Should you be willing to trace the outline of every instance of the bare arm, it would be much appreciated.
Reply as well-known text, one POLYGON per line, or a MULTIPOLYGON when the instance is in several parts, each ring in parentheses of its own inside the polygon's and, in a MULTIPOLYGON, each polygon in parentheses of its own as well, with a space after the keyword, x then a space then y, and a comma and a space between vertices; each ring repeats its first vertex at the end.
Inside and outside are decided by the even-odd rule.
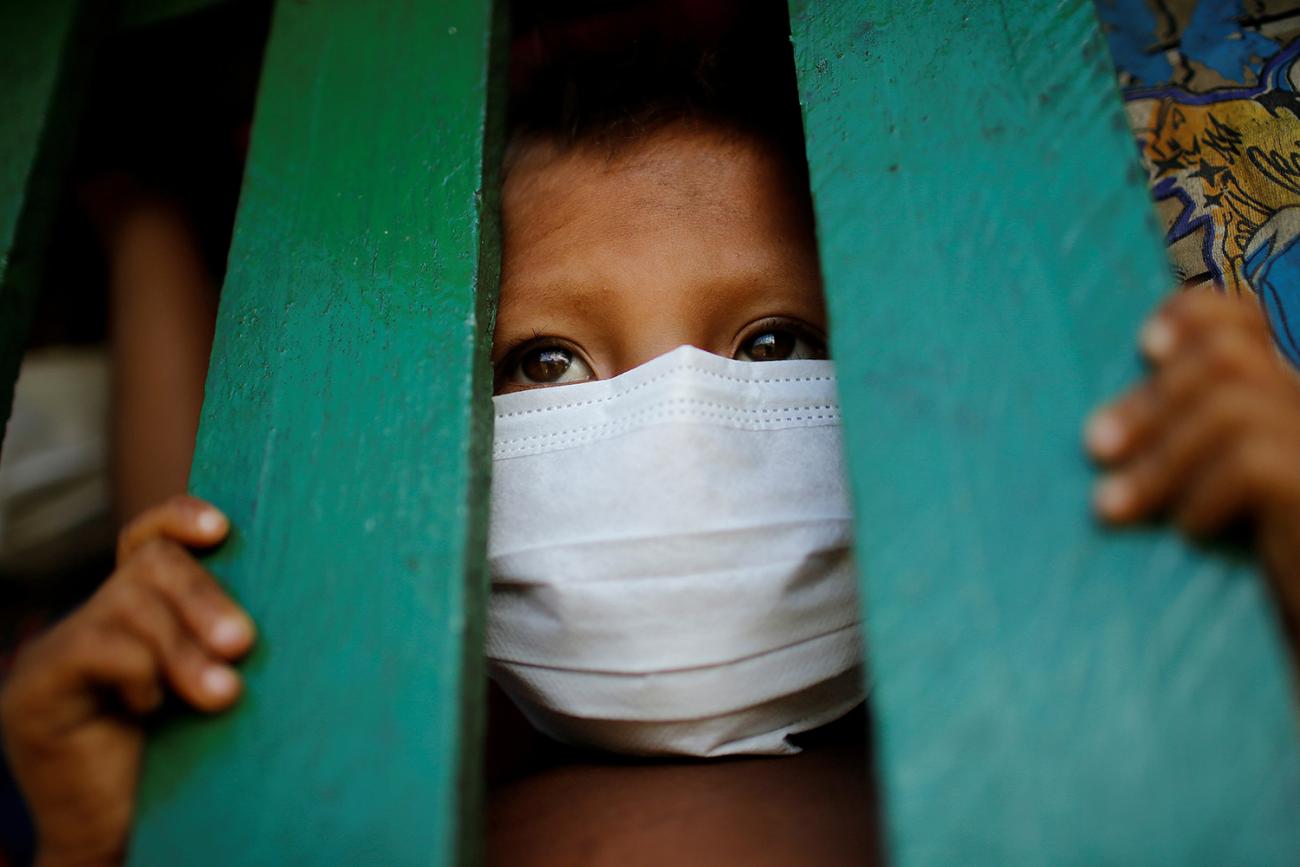
POLYGON ((177 209, 163 203, 145 199, 123 212, 106 236, 109 258, 113 384, 112 427, 115 512, 120 523, 185 490, 201 406, 216 311, 217 292, 203 262, 191 228, 177 209))

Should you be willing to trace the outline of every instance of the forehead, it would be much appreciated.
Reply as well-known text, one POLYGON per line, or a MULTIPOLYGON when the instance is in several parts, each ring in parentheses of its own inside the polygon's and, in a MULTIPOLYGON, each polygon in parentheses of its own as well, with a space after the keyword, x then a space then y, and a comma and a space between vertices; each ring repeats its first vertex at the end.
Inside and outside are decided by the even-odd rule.
POLYGON ((805 202, 807 191, 798 189, 781 155, 761 141, 725 130, 669 127, 613 152, 584 144, 563 149, 548 141, 533 142, 515 152, 503 191, 505 258, 504 287, 523 270, 535 275, 554 269, 581 267, 582 260, 600 259, 602 251, 616 257, 649 252, 656 248, 688 246, 695 255, 713 246, 734 250, 746 247, 766 249, 812 243, 805 202))

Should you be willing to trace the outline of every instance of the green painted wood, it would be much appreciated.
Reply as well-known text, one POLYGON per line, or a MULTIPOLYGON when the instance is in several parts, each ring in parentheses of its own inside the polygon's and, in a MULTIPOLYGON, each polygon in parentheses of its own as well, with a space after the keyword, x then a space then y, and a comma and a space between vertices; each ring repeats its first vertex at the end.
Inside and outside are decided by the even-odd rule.
POLYGON ((1300 864, 1300 749, 1284 647, 1261 581, 1246 565, 1190 550, 1168 530, 1111 535, 1094 526, 1088 504, 1092 472, 1080 449, 1080 425, 1089 410, 1139 375, 1134 334, 1172 281, 1114 86, 1112 69, 1089 0, 949 0, 791 0, 791 19, 858 521, 864 611, 891 860, 894 865, 1300 864))
POLYGON ((35 306, 45 241, 53 217, 62 172, 72 151, 75 119, 90 66, 90 56, 103 23, 103 9, 74 0, 44 0, 36 3, 0 2, 0 441, 12 406, 13 389, 35 306))
POLYGON ((260 642, 245 666, 247 692, 235 712, 215 719, 185 718, 160 728, 149 745, 129 863, 136 865, 445 865, 474 862, 479 838, 485 540, 491 416, 488 347, 497 276, 495 130, 486 108, 493 5, 485 0, 422 0, 400 4, 319 0, 279 3, 273 21, 215 341, 190 488, 228 512, 235 534, 207 563, 260 623, 260 642))
POLYGON ((118 25, 121 30, 131 30, 151 25, 174 18, 185 16, 232 1, 230 0, 121 0, 118 25))

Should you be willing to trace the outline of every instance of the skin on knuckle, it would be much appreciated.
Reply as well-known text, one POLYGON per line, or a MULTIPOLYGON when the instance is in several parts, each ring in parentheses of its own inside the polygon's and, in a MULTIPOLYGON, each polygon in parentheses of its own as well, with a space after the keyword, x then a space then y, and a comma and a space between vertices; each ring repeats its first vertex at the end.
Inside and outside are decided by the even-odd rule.
POLYGON ((183 564, 177 563, 178 602, 188 619, 202 627, 210 621, 223 615, 238 611, 237 607, 211 575, 193 560, 182 554, 186 558, 183 564))
POLYGON ((127 687, 134 687, 156 679, 156 664, 153 650, 145 639, 125 629, 115 629, 101 635, 101 654, 94 667, 94 676, 127 687))
POLYGON ((163 539, 153 539, 140 548, 137 557, 144 578, 152 586, 170 596, 184 592, 188 579, 187 561, 188 557, 176 543, 163 539))
POLYGON ((85 679, 102 666, 103 661, 113 650, 105 637, 105 631, 94 621, 84 620, 77 623, 27 657, 21 668, 16 667, 4 689, 10 723, 29 725, 40 716, 40 711, 60 703, 60 696, 66 695, 69 684, 85 679))
POLYGON ((161 596, 157 590, 143 591, 135 612, 121 618, 140 640, 147 643, 152 654, 173 680, 178 679, 188 685, 207 662, 207 654, 194 635, 181 611, 161 596), (145 598, 144 593, 152 594, 145 598))
POLYGON ((144 602, 143 598, 148 591, 141 581, 132 579, 133 575, 128 573, 121 576, 113 576, 119 580, 112 579, 103 586, 86 608, 89 615, 99 615, 95 618, 115 622, 125 620, 131 622, 144 602))
POLYGON ((117 537, 120 545, 125 543, 139 536, 145 526, 150 514, 146 512, 127 521, 120 530, 117 537))
POLYGON ((47 722, 63 703, 64 690, 59 684, 66 682, 66 670, 46 667, 33 667, 11 676, 0 691, 0 732, 8 742, 36 745, 49 741, 52 734, 47 722))
POLYGON ((10 683, 0 693, 0 734, 7 749, 17 753, 24 746, 41 739, 45 733, 40 730, 44 727, 34 724, 39 716, 30 699, 28 692, 16 688, 10 683))
POLYGON ((193 521, 205 508, 205 503, 201 500, 188 494, 176 494, 169 498, 162 506, 162 510, 169 518, 181 520, 187 522, 193 521))
POLYGON ((214 705, 213 698, 203 689, 203 676, 206 669, 211 664, 205 652, 195 644, 187 641, 178 645, 176 653, 166 661, 165 669, 169 683, 187 702, 201 709, 208 709, 214 705))
POLYGON ((138 683, 147 682, 155 679, 156 666, 153 653, 146 642, 136 635, 123 632, 115 636, 114 648, 113 667, 117 675, 123 682, 138 683))
POLYGON ((1247 297, 1238 300, 1238 308, 1243 322, 1253 330, 1265 333, 1269 331, 1268 321, 1262 305, 1256 297, 1247 297))
POLYGON ((1176 495, 1188 483, 1188 474, 1201 458, 1206 444, 1216 427, 1216 410, 1212 402, 1191 416, 1180 420, 1162 441, 1154 445, 1142 463, 1140 474, 1135 474, 1135 489, 1143 502, 1151 506, 1161 503, 1176 495))
POLYGON ((178 629, 174 615, 165 601, 157 596, 157 592, 135 585, 130 595, 124 594, 119 611, 118 622, 134 636, 150 644, 161 655, 165 656, 176 641, 178 629))
POLYGON ((1147 449, 1152 439, 1156 437, 1169 407, 1159 380, 1154 377, 1125 395, 1105 410, 1105 414, 1118 425, 1123 435, 1117 451, 1102 458, 1104 464, 1122 464, 1147 449))
POLYGON ((58 653, 59 638, 53 629, 28 642, 20 648, 13 658, 10 675, 7 682, 11 683, 22 678, 31 671, 40 669, 54 662, 58 653))
POLYGON ((190 570, 184 579, 184 589, 176 601, 188 625, 193 629, 204 632, 211 628, 214 622, 230 612, 234 606, 211 579, 200 569, 195 568, 190 570))
POLYGON ((10 730, 18 726, 28 715, 28 708, 31 702, 31 677, 25 673, 16 673, 0 689, 0 728, 10 730))
POLYGON ((117 552, 119 561, 131 555, 152 533, 152 528, 157 522, 156 509, 150 509, 127 522, 119 533, 117 543, 117 552))
POLYGON ((149 577, 142 561, 133 559, 117 569, 92 597, 65 622, 70 629, 83 622, 113 627, 124 622, 130 622, 144 598, 153 592, 149 585, 149 577))
POLYGON ((225 594, 212 576, 203 569, 179 546, 171 545, 159 554, 150 571, 150 583, 166 600, 169 612, 174 612, 176 641, 196 641, 196 647, 203 651, 202 642, 216 621, 225 615, 238 614, 240 610, 225 594))
POLYGON ((132 680, 124 683, 121 691, 125 702, 133 713, 141 715, 150 713, 160 706, 164 698, 164 691, 155 678, 146 680, 132 680))
POLYGON ((1161 369, 1152 378, 1148 413, 1154 417, 1159 418, 1174 412, 1199 390, 1203 388, 1206 378, 1203 372, 1204 362, 1201 358, 1190 358, 1186 362, 1171 364, 1161 369))
POLYGON ((1184 329, 1190 332, 1203 332, 1211 335, 1232 334, 1254 340, 1264 323, 1258 303, 1252 298, 1240 298, 1217 290, 1182 293, 1171 314, 1182 322, 1184 329))
POLYGON ((1153 444, 1146 459, 1143 463, 1143 472, 1144 488, 1152 490, 1158 489, 1163 490, 1170 488, 1178 479, 1194 451, 1197 440, 1195 428, 1191 425, 1184 423, 1169 430, 1161 440, 1153 444))
POLYGON ((1288 514, 1300 519, 1300 463, 1293 454, 1294 449, 1278 445, 1280 451, 1284 450, 1288 457, 1285 465, 1273 476, 1275 486, 1279 495, 1279 499, 1286 505, 1288 514))
POLYGON ((1265 505, 1281 493, 1279 481, 1284 477, 1290 462, 1296 460, 1295 456, 1278 449, 1269 441, 1256 438, 1242 441, 1237 451, 1237 467, 1242 483, 1249 492, 1256 505, 1265 505))
POLYGON ((1245 407, 1237 394, 1225 390, 1209 395, 1193 423, 1199 428, 1200 435, 1198 439, 1210 437, 1220 441, 1232 436, 1234 430, 1242 426, 1246 416, 1245 407))
POLYGON ((90 668, 107 651, 109 642, 107 635, 109 630, 104 623, 87 620, 74 629, 70 630, 66 638, 66 658, 69 665, 79 668, 90 668))
MULTIPOLYGON (((42 703, 50 692, 51 685, 63 679, 70 670, 75 670, 79 662, 73 642, 74 636, 65 628, 57 627, 22 647, 16 656, 2 692, 10 725, 16 724, 26 718, 25 708, 42 703)), ((59 627, 67 627, 66 621, 59 627)))
POLYGON ((1269 334, 1269 326, 1261 306, 1254 297, 1225 297, 1224 301, 1228 308, 1223 311, 1223 323, 1233 329, 1240 336, 1252 343, 1257 344, 1269 334))
POLYGON ((153 652, 141 638, 117 630, 112 634, 104 655, 90 675, 93 681, 116 691, 132 713, 146 713, 156 708, 162 698, 162 686, 159 680, 159 671, 153 652))
POLYGON ((1123 520, 1136 520, 1147 514, 1161 499, 1161 483, 1164 476, 1162 468, 1165 458, 1161 448, 1149 447, 1131 458, 1118 472, 1127 484, 1129 499, 1123 520))
POLYGON ((176 519, 189 520, 203 508, 201 501, 187 494, 176 494, 159 505, 145 511, 127 523, 118 536, 118 553, 119 559, 129 556, 137 549, 145 546, 158 539, 167 535, 167 526, 176 519))
POLYGON ((182 681, 188 686, 192 687, 207 664, 208 658, 206 651, 196 640, 178 625, 172 640, 167 647, 163 660, 164 667, 173 681, 182 681))
POLYGON ((26 714, 22 696, 15 697, 11 688, 7 684, 6 688, 0 689, 0 732, 12 732, 26 714))
POLYGON ((1179 293, 1175 295, 1166 311, 1167 315, 1176 320, 1187 328, 1196 328, 1222 319, 1224 298, 1218 292, 1193 290, 1179 293))
POLYGON ((1233 464, 1232 451, 1225 458, 1209 466, 1191 486, 1176 518, 1180 526, 1191 535, 1202 536, 1214 530, 1216 526, 1236 511, 1240 485, 1232 470, 1233 464))
POLYGON ((1157 393, 1157 382, 1153 379, 1141 384, 1120 398, 1114 405, 1112 411, 1121 422, 1131 426, 1142 424, 1155 414, 1159 401, 1157 393))
POLYGON ((160 664, 154 648, 145 638, 122 629, 117 629, 106 635, 103 653, 93 669, 92 678, 118 690, 129 704, 136 704, 135 711, 147 710, 153 694, 161 695, 162 689, 160 664))
POLYGON ((1222 528, 1223 524, 1239 512, 1241 504, 1240 490, 1227 483, 1206 493, 1202 502, 1198 503, 1196 511, 1187 521, 1186 531, 1191 535, 1204 538, 1222 528))
POLYGON ((1221 330, 1207 341, 1204 351, 1207 362, 1207 373, 1210 378, 1225 379, 1234 379, 1247 378, 1257 374, 1259 369, 1257 348, 1238 332, 1221 330))
MULTIPOLYGON (((1219 498, 1230 497, 1238 501, 1243 501, 1248 509, 1256 498, 1257 484, 1257 474, 1260 466, 1261 454, 1257 445, 1247 440, 1239 440, 1230 446, 1218 469, 1216 479, 1218 483, 1217 489, 1219 498)), ((1228 504, 1221 502, 1221 508, 1228 504)))
POLYGON ((1195 309, 1207 293, 1194 291, 1183 291, 1174 293, 1168 297, 1160 309, 1160 314, 1175 318, 1185 315, 1190 311, 1195 309))
POLYGON ((181 493, 172 495, 166 500, 160 508, 164 511, 171 512, 187 512, 193 509, 196 500, 188 494, 181 493))
POLYGON ((1209 521, 1209 513, 1204 502, 1199 499, 1181 505, 1175 516, 1175 523, 1184 534, 1195 537, 1203 535, 1207 530, 1207 525, 1209 521))

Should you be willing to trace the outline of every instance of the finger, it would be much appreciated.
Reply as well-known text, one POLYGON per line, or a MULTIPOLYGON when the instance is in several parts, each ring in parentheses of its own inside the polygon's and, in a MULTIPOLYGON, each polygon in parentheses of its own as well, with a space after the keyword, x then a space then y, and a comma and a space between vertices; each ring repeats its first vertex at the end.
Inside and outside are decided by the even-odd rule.
POLYGON ((1097 411, 1089 420, 1085 429, 1085 441, 1092 456, 1105 464, 1125 461, 1146 446, 1170 421, 1183 413, 1191 403, 1236 383, 1249 383, 1251 388, 1280 392, 1284 389, 1300 398, 1290 382, 1285 380, 1270 347, 1235 330, 1218 330, 1175 355, 1148 380, 1113 403, 1097 411))
POLYGON ((229 529, 228 519, 211 504, 190 495, 179 495, 158 506, 147 510, 129 523, 119 535, 117 557, 119 563, 123 563, 138 549, 152 540, 163 538, 170 539, 191 547, 210 547, 224 539, 229 529))
POLYGON ((97 649, 97 656, 104 660, 100 668, 91 667, 87 671, 90 680, 113 688, 129 711, 139 717, 153 712, 161 706, 165 694, 156 658, 147 646, 129 636, 105 632, 97 649))
POLYGON ((228 707, 237 697, 241 687, 238 677, 221 659, 212 657, 190 632, 170 603, 155 587, 139 582, 121 581, 101 599, 96 600, 99 616, 109 632, 123 632, 150 649, 169 686, 187 703, 201 710, 214 711, 228 707))
POLYGON ((1267 428, 1268 416, 1275 413, 1268 401, 1252 393, 1230 391, 1209 396, 1187 412, 1170 420, 1165 434, 1154 441, 1150 447, 1119 470, 1102 479, 1095 492, 1095 506, 1100 516, 1112 522, 1125 523, 1145 519, 1177 499, 1203 463, 1217 454, 1222 455, 1235 446, 1242 430, 1267 428))
POLYGON ((1256 510, 1267 510, 1270 503, 1292 498, 1300 487, 1300 480, 1296 480, 1298 462, 1294 449, 1272 441, 1257 438, 1239 442, 1216 459, 1209 462, 1190 484, 1175 513, 1176 522, 1189 534, 1203 536, 1219 531, 1231 522, 1256 510))
POLYGON ((1156 424, 1158 417, 1166 410, 1157 391, 1154 377, 1135 387, 1116 400, 1096 410, 1085 424, 1084 440, 1089 454, 1096 460, 1104 464, 1111 464, 1128 459, 1138 445, 1156 424))
POLYGON ((1180 348, 1203 337, 1207 334, 1227 330, 1237 331, 1266 345, 1269 338, 1268 326, 1258 302, 1253 296, 1239 297, 1212 289, 1185 291, 1169 298, 1144 325, 1139 338, 1140 345, 1149 359, 1158 364, 1171 359, 1180 348))
POLYGON ((146 714, 157 708, 163 697, 160 668, 153 651, 143 642, 84 618, 69 619, 36 642, 20 660, 6 691, 5 726, 10 732, 44 741, 102 714, 102 695, 106 690, 119 696, 123 704, 133 713, 146 714))
POLYGON ((224 659, 235 659, 247 652, 256 636, 252 619, 224 592, 213 576, 193 559, 185 549, 170 541, 154 540, 138 550, 128 565, 129 574, 148 584, 165 598, 181 621, 206 650, 224 659))

